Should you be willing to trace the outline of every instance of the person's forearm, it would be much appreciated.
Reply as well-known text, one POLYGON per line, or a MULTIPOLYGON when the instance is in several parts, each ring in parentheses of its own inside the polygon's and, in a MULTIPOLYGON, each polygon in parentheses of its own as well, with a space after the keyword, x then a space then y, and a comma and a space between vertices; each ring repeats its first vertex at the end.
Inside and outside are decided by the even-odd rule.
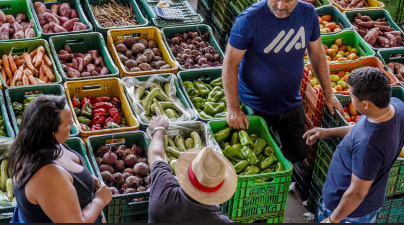
POLYGON ((344 138, 349 131, 354 127, 350 125, 351 126, 345 126, 334 128, 330 128, 325 130, 325 135, 324 139, 335 137, 342 138, 344 138))
POLYGON ((154 134, 151 142, 148 149, 148 153, 149 165, 152 166, 152 165, 157 158, 161 158, 164 159, 165 157, 165 149, 164 142, 165 132, 162 130, 157 130, 154 134))
POLYGON ((83 209, 82 210, 82 214, 83 222, 86 223, 94 223, 100 214, 104 207, 104 202, 96 197, 95 197, 90 204, 89 204, 83 209))
POLYGON ((237 65, 233 65, 229 62, 225 62, 229 60, 225 60, 225 61, 222 68, 222 76, 223 86, 225 94, 226 100, 227 109, 238 108, 239 108, 238 89, 238 69, 237 65))
POLYGON ((318 54, 309 54, 309 58, 316 77, 318 80, 322 89, 324 96, 326 97, 332 94, 331 80, 330 80, 328 63, 325 56, 325 52, 324 51, 324 55, 318 54))
POLYGON ((352 187, 350 187, 344 194, 339 204, 335 210, 333 212, 330 217, 331 221, 334 223, 338 223, 342 220, 348 216, 357 209, 364 199, 365 198, 355 193, 352 187))

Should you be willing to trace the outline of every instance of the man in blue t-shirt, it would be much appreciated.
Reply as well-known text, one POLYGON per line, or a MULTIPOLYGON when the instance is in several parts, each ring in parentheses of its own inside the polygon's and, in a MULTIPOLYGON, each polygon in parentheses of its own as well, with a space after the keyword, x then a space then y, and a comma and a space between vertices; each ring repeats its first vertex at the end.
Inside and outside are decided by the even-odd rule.
POLYGON ((342 108, 332 91, 325 51, 321 42, 318 16, 312 5, 298 0, 262 0, 242 12, 237 18, 232 29, 223 65, 223 82, 227 105, 226 118, 228 125, 236 129, 248 129, 248 120, 239 107, 239 99, 246 104, 254 109, 256 115, 263 117, 269 125, 275 129, 281 138, 282 150, 286 158, 293 163, 306 159, 308 152, 308 147, 302 137, 306 120, 299 89, 301 84, 303 73, 303 60, 306 48, 315 73, 323 90, 326 105, 333 114, 333 106, 342 112, 342 108))
POLYGON ((375 222, 377 214, 384 204, 386 187, 390 170, 399 155, 404 144, 404 103, 396 98, 391 98, 391 89, 389 80, 380 69, 369 67, 354 70, 348 78, 347 82, 350 86, 350 92, 353 105, 359 113, 363 114, 355 125, 328 129, 316 128, 307 132, 304 137, 309 145, 319 139, 326 139, 332 137, 344 138, 337 148, 332 159, 319 203, 318 211, 316 220, 324 222, 351 222, 370 223, 375 222))

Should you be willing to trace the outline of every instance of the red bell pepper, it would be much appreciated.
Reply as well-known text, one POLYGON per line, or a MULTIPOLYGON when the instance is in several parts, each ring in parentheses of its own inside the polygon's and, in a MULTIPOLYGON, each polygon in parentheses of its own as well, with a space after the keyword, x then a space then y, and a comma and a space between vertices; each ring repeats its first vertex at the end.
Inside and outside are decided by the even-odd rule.
POLYGON ((91 131, 102 130, 101 126, 99 125, 101 124, 96 124, 91 127, 91 131))
POLYGON ((90 129, 87 125, 80 123, 80 126, 83 131, 90 131, 90 129))
POLYGON ((85 105, 83 104, 88 103, 91 105, 92 105, 90 100, 89 99, 85 97, 85 99, 84 97, 81 101, 81 105, 85 105))
POLYGON ((80 103, 79 97, 75 95, 74 97, 73 95, 72 102, 73 107, 75 107, 80 108, 81 104, 80 103))
POLYGON ((98 115, 99 116, 100 116, 104 117, 108 115, 107 112, 109 112, 105 109, 103 108, 99 108, 94 110, 93 109, 92 114, 93 118, 98 115))
POLYGON ((103 127, 104 128, 107 124, 109 122, 114 122, 113 118, 109 117, 104 121, 102 128, 103 127))
POLYGON ((97 102, 99 103, 95 103, 93 106, 93 110, 96 109, 100 108, 104 108, 104 109, 108 110, 112 108, 113 108, 114 105, 112 103, 108 102, 97 102))
POLYGON ((121 104, 121 102, 119 98, 115 96, 114 96, 110 98, 112 99, 111 100, 112 104, 117 105, 115 106, 120 106, 121 104))
POLYGON ((93 97, 89 95, 90 96, 86 96, 87 100, 88 98, 90 102, 90 104, 94 104, 93 103, 94 98, 93 97))
POLYGON ((118 109, 114 108, 112 108, 109 110, 109 114, 110 116, 114 121, 115 122, 119 125, 121 124, 121 117, 119 112, 118 109))
POLYGON ((105 120, 105 117, 101 116, 97 116, 99 115, 95 116, 94 116, 90 124, 90 126, 92 126, 98 124, 101 126, 105 120))
POLYGON ((101 102, 108 102, 112 100, 108 97, 98 97, 93 100, 93 104, 101 102))

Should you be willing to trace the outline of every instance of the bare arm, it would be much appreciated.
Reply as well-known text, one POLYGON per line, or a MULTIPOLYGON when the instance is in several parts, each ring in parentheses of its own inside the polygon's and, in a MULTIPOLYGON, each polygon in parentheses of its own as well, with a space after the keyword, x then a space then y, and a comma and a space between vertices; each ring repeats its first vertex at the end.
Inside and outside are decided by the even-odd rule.
POLYGON ((352 175, 351 184, 344 194, 339 204, 330 217, 331 221, 334 223, 338 223, 345 218, 350 215, 353 211, 357 209, 362 202, 366 196, 373 182, 374 181, 368 181, 362 180, 357 177, 353 174, 352 175))
POLYGON ((239 50, 235 48, 228 44, 227 47, 222 69, 222 75, 224 91, 225 92, 227 109, 226 118, 228 125, 236 129, 248 129, 249 123, 246 117, 239 107, 238 84, 238 67, 241 61, 245 54, 246 50, 239 50))
MULTIPOLYGON (((165 151, 164 140, 165 134, 164 130, 157 130, 154 134, 148 150, 148 158, 149 166, 152 167, 153 163, 156 161, 161 160, 165 160, 165 151)), ((156 113, 157 117, 153 117, 151 121, 150 122, 149 129, 152 130, 156 127, 163 127, 167 130, 169 126, 169 122, 163 117, 162 117, 160 112, 157 107, 156 109, 156 113)))
POLYGON ((334 128, 324 129, 326 128, 314 128, 310 130, 307 131, 303 136, 303 138, 307 138, 307 140, 306 141, 307 145, 311 145, 315 143, 318 139, 328 139, 333 137, 344 138, 349 131, 353 128, 353 124, 352 126, 346 126, 334 128))
POLYGON ((330 111, 333 116, 334 112, 333 106, 334 107, 343 114, 343 109, 341 105, 334 95, 332 90, 330 77, 329 74, 329 69, 326 57, 325 51, 322 45, 321 37, 315 41, 309 42, 308 49, 308 53, 311 65, 321 86, 323 92, 326 105, 330 111))

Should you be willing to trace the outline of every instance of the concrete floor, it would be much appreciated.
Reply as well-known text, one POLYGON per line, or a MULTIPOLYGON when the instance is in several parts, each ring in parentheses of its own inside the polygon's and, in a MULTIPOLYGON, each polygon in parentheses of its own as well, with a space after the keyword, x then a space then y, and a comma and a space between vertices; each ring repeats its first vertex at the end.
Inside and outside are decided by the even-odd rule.
MULTIPOLYGON (((303 205, 302 201, 295 191, 290 191, 289 194, 288 200, 285 217, 284 219, 284 223, 312 223, 315 221, 308 221, 304 215, 303 217, 303 214, 308 212, 308 211, 303 205)), ((188 0, 190 4, 196 12, 197 4, 197 0, 188 0)))

